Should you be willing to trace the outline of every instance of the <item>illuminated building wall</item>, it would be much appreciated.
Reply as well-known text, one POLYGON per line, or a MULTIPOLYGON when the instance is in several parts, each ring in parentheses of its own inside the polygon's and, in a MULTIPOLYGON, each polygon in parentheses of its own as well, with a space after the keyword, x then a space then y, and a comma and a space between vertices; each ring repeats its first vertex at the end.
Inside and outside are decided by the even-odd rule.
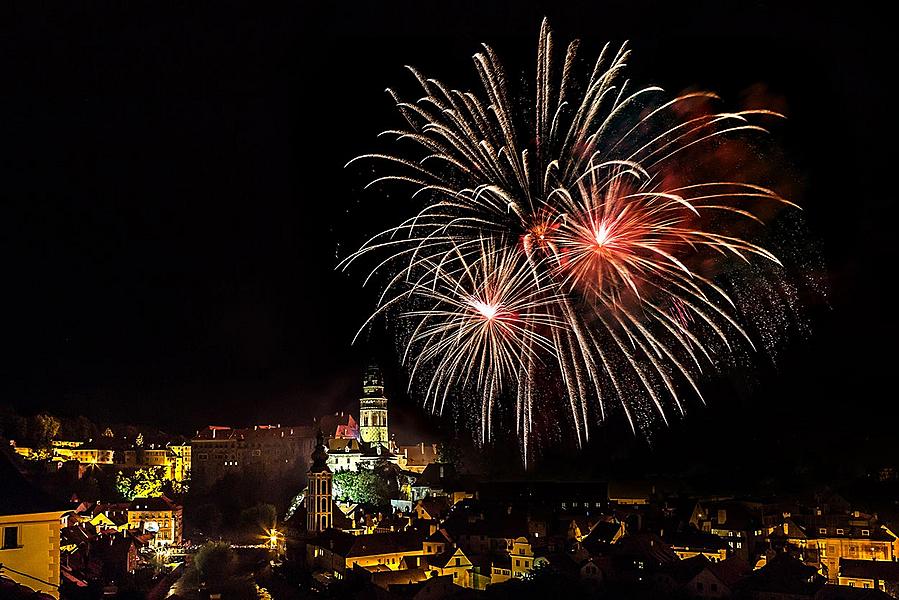
POLYGON ((10 515, 0 514, 0 562, 5 568, 0 571, 3 575, 29 588, 59 598, 59 592, 57 586, 60 582, 60 521, 63 511, 10 515), (30 577, 17 574, 13 571, 26 574, 30 577))
POLYGON ((362 440, 369 443, 387 446, 389 442, 387 399, 384 394, 384 387, 382 375, 377 367, 368 367, 363 380, 363 396, 360 400, 360 418, 359 429, 362 440))

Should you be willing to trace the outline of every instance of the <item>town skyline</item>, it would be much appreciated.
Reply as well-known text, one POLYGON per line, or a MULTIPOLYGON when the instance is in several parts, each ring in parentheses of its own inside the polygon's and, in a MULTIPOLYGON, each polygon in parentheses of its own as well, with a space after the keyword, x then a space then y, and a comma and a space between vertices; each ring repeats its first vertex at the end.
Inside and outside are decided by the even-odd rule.
POLYGON ((501 600, 557 596, 609 599, 882 600, 899 597, 899 470, 892 352, 899 316, 893 307, 892 55, 889 20, 861 7, 780 3, 468 0, 430 4, 393 0, 362 3, 151 3, 10 7, 0 30, 0 287, 0 598, 40 600, 343 600, 501 600))

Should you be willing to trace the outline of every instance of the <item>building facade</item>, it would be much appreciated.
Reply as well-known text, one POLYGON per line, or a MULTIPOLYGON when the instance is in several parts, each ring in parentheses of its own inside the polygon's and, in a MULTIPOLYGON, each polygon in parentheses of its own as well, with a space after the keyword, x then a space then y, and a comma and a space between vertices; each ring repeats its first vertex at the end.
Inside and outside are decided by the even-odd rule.
POLYGON ((135 529, 154 534, 153 544, 157 546, 180 544, 182 540, 182 507, 164 496, 148 498, 135 498, 127 508, 128 528, 135 529))
POLYGON ((297 467, 302 474, 315 445, 315 435, 311 426, 258 425, 251 428, 238 428, 211 426, 197 433, 191 443, 190 464, 192 486, 201 489, 207 488, 230 473, 244 475, 253 473, 264 479, 280 478, 297 467))

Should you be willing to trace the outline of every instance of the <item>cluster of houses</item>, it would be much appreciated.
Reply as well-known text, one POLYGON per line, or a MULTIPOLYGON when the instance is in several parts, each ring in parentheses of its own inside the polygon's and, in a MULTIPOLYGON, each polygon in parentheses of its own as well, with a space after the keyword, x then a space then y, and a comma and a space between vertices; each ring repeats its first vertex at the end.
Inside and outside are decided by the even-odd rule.
POLYGON ((0 577, 27 589, 31 595, 37 593, 56 598, 60 597, 60 589, 112 584, 135 572, 148 556, 163 557, 182 542, 183 512, 180 505, 166 497, 138 498, 122 503, 82 502, 74 506, 56 501, 34 486, 25 478, 7 448, 0 448, 0 480, 3 486, 0 496, 0 577))
MULTIPOLYGON (((833 493, 783 499, 699 498, 647 483, 623 482, 524 481, 486 482, 458 475, 450 464, 431 463, 423 470, 416 486, 416 499, 407 505, 394 502, 390 508, 332 502, 329 495, 314 497, 296 523, 305 524, 303 557, 318 587, 327 588, 348 580, 376 589, 382 598, 478 597, 486 588, 513 580, 526 581, 547 574, 600 591, 611 591, 614 597, 741 598, 763 600, 899 598, 899 539, 888 515, 863 512, 833 493)), ((328 491, 331 473, 323 441, 310 470, 310 478, 328 491)))

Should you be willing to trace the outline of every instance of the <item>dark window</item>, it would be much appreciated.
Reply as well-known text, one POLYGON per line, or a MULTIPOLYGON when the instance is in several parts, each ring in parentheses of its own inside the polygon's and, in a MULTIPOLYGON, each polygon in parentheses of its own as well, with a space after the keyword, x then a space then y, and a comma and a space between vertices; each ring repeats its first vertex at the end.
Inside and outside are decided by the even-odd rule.
POLYGON ((2 549, 10 549, 18 547, 18 527, 5 527, 3 531, 2 549))

